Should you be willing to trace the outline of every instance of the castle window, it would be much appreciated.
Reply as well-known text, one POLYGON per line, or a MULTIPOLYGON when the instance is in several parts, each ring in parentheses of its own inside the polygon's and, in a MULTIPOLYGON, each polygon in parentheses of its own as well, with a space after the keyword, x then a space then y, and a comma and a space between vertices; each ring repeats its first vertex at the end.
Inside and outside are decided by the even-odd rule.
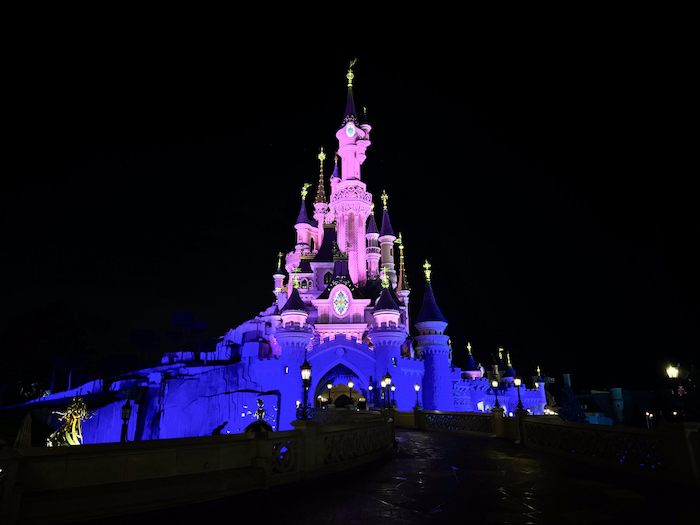
POLYGON ((397 367, 397 364, 395 356, 393 359, 392 357, 392 363, 394 367, 397 367))
POLYGON ((324 277, 323 281, 325 285, 329 284, 331 282, 332 276, 331 272, 327 272, 324 276, 324 277))
POLYGON ((313 251, 315 246, 314 239, 315 238, 311 238, 310 243, 310 250, 313 251))

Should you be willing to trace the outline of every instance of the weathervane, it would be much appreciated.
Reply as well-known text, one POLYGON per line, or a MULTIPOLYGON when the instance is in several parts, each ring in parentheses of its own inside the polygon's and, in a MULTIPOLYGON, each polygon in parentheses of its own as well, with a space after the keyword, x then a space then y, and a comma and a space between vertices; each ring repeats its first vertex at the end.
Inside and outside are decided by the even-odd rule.
POLYGON ((304 183, 303 188, 302 186, 301 194, 302 200, 306 200, 305 199, 308 192, 308 188, 312 185, 309 183, 304 183))
POLYGON ((357 58, 356 58, 350 62, 348 73, 347 72, 346 77, 348 80, 348 87, 352 87, 352 81, 354 77, 354 73, 352 72, 352 68, 353 68, 357 60, 357 58))

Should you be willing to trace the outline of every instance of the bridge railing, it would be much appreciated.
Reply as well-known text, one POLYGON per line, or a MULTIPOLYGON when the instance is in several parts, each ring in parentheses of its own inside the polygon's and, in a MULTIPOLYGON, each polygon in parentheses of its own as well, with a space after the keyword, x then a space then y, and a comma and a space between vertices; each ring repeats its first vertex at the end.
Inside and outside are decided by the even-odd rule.
POLYGON ((244 434, 50 448, 36 448, 0 450, 0 523, 49 523, 70 522, 144 511, 214 499, 349 469, 373 462, 391 451, 395 444, 394 425, 389 417, 324 427, 313 421, 294 421, 295 430, 244 434))

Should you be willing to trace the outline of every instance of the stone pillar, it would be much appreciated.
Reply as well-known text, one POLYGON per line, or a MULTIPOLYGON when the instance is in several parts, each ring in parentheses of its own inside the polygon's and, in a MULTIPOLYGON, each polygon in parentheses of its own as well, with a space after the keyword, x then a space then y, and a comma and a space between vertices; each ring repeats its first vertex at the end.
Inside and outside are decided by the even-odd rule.
POLYGON ((492 410, 494 419, 493 420, 493 428, 495 437, 506 437, 504 418, 504 409, 499 407, 500 408, 493 408, 492 410))

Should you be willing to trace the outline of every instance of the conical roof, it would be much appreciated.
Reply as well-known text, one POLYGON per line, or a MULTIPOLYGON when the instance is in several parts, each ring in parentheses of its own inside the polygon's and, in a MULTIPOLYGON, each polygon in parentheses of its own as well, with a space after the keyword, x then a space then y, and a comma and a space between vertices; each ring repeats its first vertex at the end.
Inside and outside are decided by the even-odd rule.
POLYGON ((416 319, 416 323, 427 321, 439 321, 447 323, 436 302, 430 281, 427 281, 422 305, 419 313, 416 319))
POLYGON ((388 211, 386 208, 383 210, 382 223, 380 232, 380 236, 390 235, 396 237, 391 224, 389 217, 388 211))
POLYGON ((357 113, 355 107, 353 92, 352 86, 348 86, 348 92, 346 104, 345 115, 341 125, 341 128, 347 124, 347 122, 352 121, 356 124, 359 124, 359 120, 357 117, 357 113))
POLYGON ((301 202, 301 206, 296 222, 296 224, 306 223, 307 224, 312 224, 316 221, 311 221, 308 216, 305 201, 303 198, 301 202))
POLYGON ((297 288, 293 288, 290 296, 286 304, 282 307, 281 312, 283 312, 291 310, 308 312, 308 309, 303 301, 300 296, 297 288))
POLYGON ((400 311, 400 304, 396 298, 396 296, 391 293, 392 287, 390 286, 383 289, 375 305, 375 311, 380 310, 391 310, 400 311))
POLYGON ((371 213, 370 215, 368 224, 367 229, 367 233, 379 233, 374 217, 374 213, 371 213))

